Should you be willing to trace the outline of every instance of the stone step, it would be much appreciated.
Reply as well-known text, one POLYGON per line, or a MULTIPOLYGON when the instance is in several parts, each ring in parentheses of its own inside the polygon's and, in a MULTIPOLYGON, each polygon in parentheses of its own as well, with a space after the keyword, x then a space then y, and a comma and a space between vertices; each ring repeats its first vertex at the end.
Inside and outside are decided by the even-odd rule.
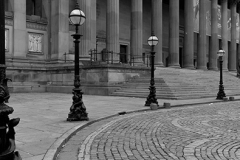
MULTIPOLYGON (((214 97, 217 95, 219 88, 219 71, 213 71, 191 70, 184 69, 162 68, 157 68, 155 71, 155 84, 157 97, 162 98, 187 99, 193 98, 210 97, 214 97)), ((118 95, 140 97, 146 97, 149 93, 150 80, 150 76, 138 77, 130 80, 122 85, 120 89, 114 92, 113 95, 118 95)), ((223 72, 223 80, 224 84, 225 92, 228 95, 240 94, 240 79, 236 78, 235 73, 227 72, 223 72)))

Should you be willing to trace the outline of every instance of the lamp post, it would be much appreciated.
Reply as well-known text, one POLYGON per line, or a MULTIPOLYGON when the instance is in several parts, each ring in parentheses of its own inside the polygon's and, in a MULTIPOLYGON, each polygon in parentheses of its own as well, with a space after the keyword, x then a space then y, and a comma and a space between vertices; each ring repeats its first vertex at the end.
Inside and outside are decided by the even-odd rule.
POLYGON ((220 75, 219 90, 217 96, 216 100, 217 99, 223 99, 223 97, 227 97, 226 96, 224 92, 223 80, 222 76, 223 78, 222 71, 223 59, 222 59, 225 53, 225 51, 221 49, 217 52, 218 57, 219 55, 220 69, 220 75))
POLYGON ((158 103, 156 97, 156 89, 154 85, 155 84, 154 77, 154 61, 155 57, 154 46, 157 45, 158 41, 158 38, 152 33, 153 34, 149 37, 148 42, 148 43, 151 47, 151 75, 150 86, 149 88, 150 92, 145 103, 145 106, 150 106, 151 103, 154 103, 158 105, 158 103))
POLYGON ((75 66, 74 75, 75 73, 74 82, 73 96, 72 98, 73 100, 72 105, 70 108, 70 112, 68 115, 67 121, 73 121, 88 120, 88 113, 86 112, 86 108, 82 100, 82 95, 83 93, 81 89, 80 90, 81 83, 80 85, 79 66, 79 39, 83 36, 78 33, 78 27, 84 23, 86 18, 84 12, 80 10, 78 3, 76 3, 75 9, 70 12, 69 16, 69 20, 73 26, 74 24, 76 28, 76 33, 72 35, 74 39, 75 47, 75 66))
POLYGON ((19 124, 20 118, 10 119, 9 120, 9 115, 13 113, 13 108, 5 104, 6 103, 7 103, 10 97, 7 84, 8 78, 6 78, 6 72, 5 51, 5 11, 4 7, 5 5, 5 1, 1 0, 3 1, 0 1, 0 160, 21 160, 21 157, 17 151, 15 152, 16 147, 15 142, 15 132, 14 127, 19 124))

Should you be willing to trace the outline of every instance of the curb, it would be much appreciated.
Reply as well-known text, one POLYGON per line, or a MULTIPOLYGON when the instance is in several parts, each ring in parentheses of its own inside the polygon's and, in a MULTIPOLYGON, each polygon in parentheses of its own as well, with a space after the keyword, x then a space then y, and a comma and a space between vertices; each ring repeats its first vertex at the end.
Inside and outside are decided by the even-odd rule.
MULTIPOLYGON (((42 160, 55 160, 59 152, 62 147, 75 133, 84 128, 96 122, 107 119, 124 114, 129 114, 138 112, 151 111, 153 111, 149 108, 145 109, 138 110, 125 112, 119 112, 119 113, 104 117, 96 119, 86 123, 78 125, 67 131, 53 143, 47 151, 42 160)), ((228 101, 216 100, 207 102, 203 102, 188 104, 180 104, 172 105, 170 108, 177 107, 190 106, 206 104, 210 103, 214 103, 229 102, 240 101, 240 99, 236 99, 233 101, 228 101)), ((167 108, 165 108, 161 107, 158 109, 169 109, 167 108)))

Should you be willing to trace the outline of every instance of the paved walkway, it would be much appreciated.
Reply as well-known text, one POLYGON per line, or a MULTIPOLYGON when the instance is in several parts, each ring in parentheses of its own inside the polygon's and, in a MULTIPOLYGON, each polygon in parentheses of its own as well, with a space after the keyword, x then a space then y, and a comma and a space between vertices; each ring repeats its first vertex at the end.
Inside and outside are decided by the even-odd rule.
MULTIPOLYGON (((108 116, 115 115, 119 112, 127 111, 126 112, 149 109, 148 107, 144 107, 145 99, 137 98, 121 97, 99 96, 84 95, 83 99, 89 115, 89 121, 73 122, 67 122, 66 120, 72 101, 71 99, 72 95, 70 94, 42 93, 15 93, 11 95, 9 106, 13 107, 15 111, 9 118, 21 117, 20 124, 16 128, 16 142, 17 148, 24 160, 52 160, 55 155, 60 149, 59 147, 69 139, 69 136, 75 133, 82 128, 89 125, 89 123, 93 122, 108 116)), ((165 102, 170 102, 172 106, 180 105, 193 104, 217 102, 222 102, 217 100, 216 101, 214 96, 213 98, 190 100, 157 100, 161 106, 165 102)), ((112 119, 104 119, 108 122, 112 119)), ((235 97, 235 99, 240 99, 240 97, 235 97)), ((118 117, 111 117, 114 119, 118 117)))
POLYGON ((104 122, 101 121, 89 126, 85 130, 81 130, 68 141, 62 149, 57 159, 60 160, 65 160, 69 159, 74 160, 240 160, 240 106, 239 108, 240 101, 230 103, 210 104, 178 108, 174 108, 167 110, 163 110, 143 112, 136 113, 113 118, 104 122))

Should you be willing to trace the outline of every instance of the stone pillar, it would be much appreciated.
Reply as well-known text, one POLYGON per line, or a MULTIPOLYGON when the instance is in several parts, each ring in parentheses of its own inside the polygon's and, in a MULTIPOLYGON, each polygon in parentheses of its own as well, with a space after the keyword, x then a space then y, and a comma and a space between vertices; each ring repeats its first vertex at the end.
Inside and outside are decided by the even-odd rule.
POLYGON ((51 41, 52 43, 51 48, 51 59, 56 60, 65 58, 64 57, 63 53, 68 53, 69 51, 69 23, 70 25, 69 18, 69 1, 63 0, 52 0, 51 11, 51 21, 52 19, 51 34, 52 39, 51 41))
POLYGON ((155 66, 163 66, 162 55, 162 0, 152 0, 152 5, 153 9, 152 7, 153 13, 153 28, 155 36, 159 37, 158 38, 158 43, 155 47, 155 66))
POLYGON ((169 19, 170 17, 169 24, 170 22, 169 27, 170 27, 169 30, 169 50, 170 62, 169 67, 179 68, 180 67, 179 62, 179 0, 169 0, 169 19))
MULTIPOLYGON (((113 56, 113 61, 117 63, 119 62, 119 55, 116 54, 120 52, 119 41, 119 0, 107 0, 107 23, 106 27, 107 37, 107 50, 109 51, 113 51, 114 55, 113 56)), ((109 60, 111 60, 111 54, 109 54, 109 60)))
POLYGON ((221 30, 221 36, 222 42, 221 44, 222 48, 225 52, 225 54, 223 58, 223 70, 228 70, 228 34, 227 27, 228 29, 227 18, 227 7, 228 3, 227 0, 222 0, 221 3, 221 27, 222 25, 221 30))
POLYGON ((46 15, 46 17, 48 20, 47 30, 48 32, 46 33, 47 37, 47 45, 48 43, 47 47, 48 47, 46 55, 46 59, 51 59, 51 24, 52 26, 51 17, 51 0, 44 0, 42 1, 44 10, 46 15))
POLYGON ((217 14, 218 4, 218 0, 212 0, 211 3, 211 43, 210 41, 211 49, 209 55, 209 69, 212 70, 217 70, 217 53, 219 49, 218 42, 219 44, 218 37, 218 18, 217 14))
MULTIPOLYGON (((238 42, 239 44, 237 48, 238 49, 236 55, 236 66, 239 77, 240 75, 240 46, 239 48, 240 44, 240 37, 239 37, 238 42)), ((238 13, 240 13, 240 5, 239 3, 237 7, 238 9, 238 13)), ((240 21, 240 16, 237 18, 239 18, 238 20, 240 23, 239 19, 240 21)), ((239 35, 238 36, 240 36, 240 32, 239 30, 239 35)), ((238 26, 239 28, 239 24, 238 22, 238 26)))
POLYGON ((183 67, 186 68, 193 69, 194 67, 194 32, 194 25, 193 18, 194 20, 193 0, 185 0, 184 5, 185 5, 184 14, 185 23, 184 42, 183 62, 183 67))
POLYGON ((232 3, 230 8, 231 12, 231 41, 230 52, 228 57, 229 71, 236 71, 236 4, 234 3, 232 3))
POLYGON ((95 48, 96 49, 97 42, 95 41, 97 41, 96 38, 97 35, 96 30, 96 12, 97 4, 97 0, 91 0, 91 49, 95 48))
POLYGON ((28 44, 26 40, 27 40, 26 23, 26 0, 15 0, 14 3, 14 7, 13 5, 14 11, 14 18, 13 16, 14 22, 13 28, 14 32, 13 39, 14 57, 26 57, 27 51, 28 53, 27 44, 28 44))
POLYGON ((197 69, 201 69, 205 70, 207 69, 206 58, 206 0, 199 0, 199 35, 198 44, 197 61, 197 69))
POLYGON ((134 63, 137 63, 137 65, 142 63, 142 57, 141 59, 142 53, 142 44, 143 46, 142 39, 142 0, 131 0, 131 29, 130 44, 131 42, 130 50, 131 56, 134 57, 134 63))
POLYGON ((85 23, 81 26, 79 26, 80 32, 80 33, 82 36, 80 40, 80 50, 79 56, 80 54, 80 59, 85 60, 89 60, 90 56, 89 54, 90 49, 94 49, 95 48, 91 48, 91 23, 92 19, 91 14, 91 1, 93 0, 78 0, 79 4, 81 10, 85 13, 86 19, 85 23))

